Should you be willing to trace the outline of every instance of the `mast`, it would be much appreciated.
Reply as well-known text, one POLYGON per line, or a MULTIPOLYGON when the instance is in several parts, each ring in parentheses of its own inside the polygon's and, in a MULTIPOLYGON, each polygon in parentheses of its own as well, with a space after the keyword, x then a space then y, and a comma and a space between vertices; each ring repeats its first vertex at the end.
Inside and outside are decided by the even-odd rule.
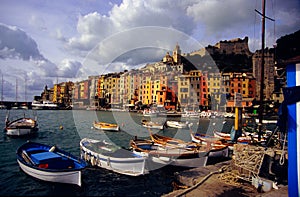
POLYGON ((265 0, 262 0, 262 35, 261 56, 261 74, 260 91, 260 99, 259 116, 259 123, 258 141, 262 140, 261 139, 262 131, 262 124, 264 108, 263 102, 264 100, 264 63, 264 56, 265 38, 265 0))
POLYGON ((16 104, 18 100, 17 101, 18 97, 18 81, 16 77, 16 104))
POLYGON ((25 74, 25 85, 24 83, 25 88, 24 92, 25 96, 24 99, 25 97, 25 102, 27 106, 27 78, 25 74))
POLYGON ((262 16, 262 35, 261 39, 262 43, 261 48, 261 66, 260 91, 260 99, 259 114, 258 133, 258 139, 259 143, 261 141, 262 129, 262 124, 264 108, 264 87, 265 89, 264 80, 264 76, 265 72, 264 65, 265 64, 264 57, 265 39, 265 18, 266 18, 273 21, 275 20, 265 16, 265 7, 266 3, 265 0, 262 0, 262 13, 258 12, 260 11, 254 10, 257 12, 262 16))
POLYGON ((3 73, 1 73, 1 105, 3 102, 3 73))

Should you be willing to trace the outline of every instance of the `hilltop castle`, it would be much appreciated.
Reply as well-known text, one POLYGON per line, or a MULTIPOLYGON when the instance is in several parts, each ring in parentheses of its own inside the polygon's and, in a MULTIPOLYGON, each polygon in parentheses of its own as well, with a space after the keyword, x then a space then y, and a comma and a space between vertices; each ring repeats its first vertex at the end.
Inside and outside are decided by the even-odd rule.
POLYGON ((217 43, 213 46, 209 45, 208 46, 197 51, 191 52, 190 55, 195 55, 197 54, 202 56, 216 54, 241 54, 249 56, 252 56, 252 54, 249 49, 248 44, 248 37, 243 38, 245 39, 235 38, 237 39, 227 40, 221 41, 217 43))

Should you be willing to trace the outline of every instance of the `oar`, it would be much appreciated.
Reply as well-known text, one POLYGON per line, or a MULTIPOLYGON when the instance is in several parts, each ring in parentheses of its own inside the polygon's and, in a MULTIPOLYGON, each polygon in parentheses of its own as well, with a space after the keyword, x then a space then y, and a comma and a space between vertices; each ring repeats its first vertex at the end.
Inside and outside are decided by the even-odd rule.
POLYGON ((25 156, 24 160, 26 160, 27 159, 28 161, 25 162, 28 162, 29 161, 29 163, 31 163, 32 165, 37 165, 32 160, 27 153, 25 150, 22 150, 22 153, 25 156), (25 159, 25 158, 27 158, 25 159))

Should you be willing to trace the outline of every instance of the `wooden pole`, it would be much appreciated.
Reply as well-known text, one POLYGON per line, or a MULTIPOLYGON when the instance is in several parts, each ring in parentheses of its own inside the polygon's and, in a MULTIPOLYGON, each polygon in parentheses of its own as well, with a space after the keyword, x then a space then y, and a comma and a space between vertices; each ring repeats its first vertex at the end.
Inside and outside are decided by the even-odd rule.
POLYGON ((262 38, 261 55, 261 70, 260 87, 260 98, 259 115, 258 133, 258 139, 259 143, 261 141, 262 129, 262 124, 264 109, 264 57, 265 39, 265 0, 262 0, 262 38))

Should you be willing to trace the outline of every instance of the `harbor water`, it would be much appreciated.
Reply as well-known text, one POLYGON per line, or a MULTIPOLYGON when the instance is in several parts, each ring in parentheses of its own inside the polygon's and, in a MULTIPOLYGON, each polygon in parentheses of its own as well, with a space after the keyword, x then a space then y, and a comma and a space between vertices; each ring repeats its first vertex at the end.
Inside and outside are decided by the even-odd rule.
MULTIPOLYGON (((149 138, 149 130, 141 126, 141 121, 144 117, 139 114, 131 112, 122 112, 116 111, 112 112, 102 111, 72 110, 10 110, 10 118, 18 117, 24 113, 30 116, 35 112, 38 120, 39 130, 35 136, 17 138, 6 136, 5 132, 1 132, 0 149, 1 153, 0 162, 0 169, 1 173, 0 178, 0 196, 55 196, 59 195, 82 196, 160 196, 173 191, 174 173, 185 169, 186 168, 173 167, 169 165, 152 171, 148 174, 142 176, 134 177, 123 175, 103 169, 90 166, 82 172, 82 186, 46 182, 34 178, 26 174, 19 168, 16 158, 16 149, 28 140, 51 145, 55 145, 77 156, 80 156, 80 150, 79 143, 81 139, 85 137, 97 139, 104 139, 112 142, 123 148, 129 148, 129 141, 135 136, 142 138, 149 138), (93 128, 93 121, 102 121, 120 124, 121 132, 114 132, 100 131, 93 128)), ((216 119, 192 119, 157 117, 151 119, 164 122, 168 119, 175 119, 185 121, 189 121, 192 131, 200 133, 210 133, 214 129, 230 132, 234 120, 216 119)), ((161 131, 151 131, 164 135, 190 141, 190 129, 181 129, 167 128, 161 131)), ((0 120, 0 127, 4 128, 4 124, 7 111, 1 109, 0 120)))

